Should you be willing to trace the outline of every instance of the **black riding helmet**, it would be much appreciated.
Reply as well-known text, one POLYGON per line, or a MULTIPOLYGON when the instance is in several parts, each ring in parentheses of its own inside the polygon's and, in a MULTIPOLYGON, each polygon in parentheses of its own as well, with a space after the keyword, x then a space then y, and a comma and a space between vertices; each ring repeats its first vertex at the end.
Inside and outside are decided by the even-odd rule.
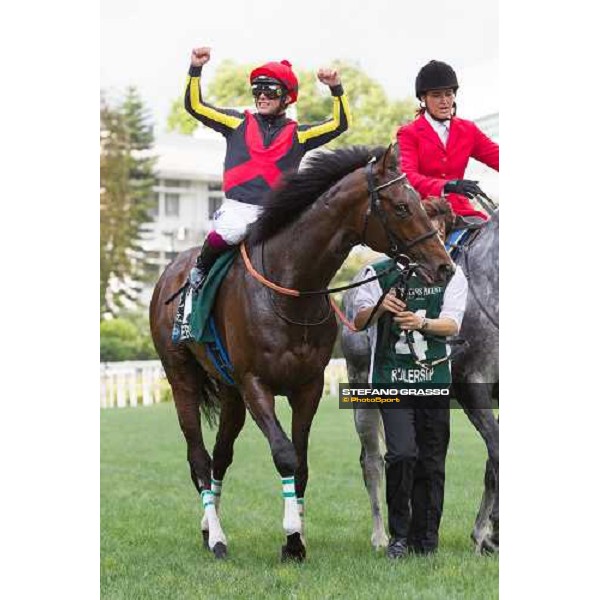
POLYGON ((441 61, 432 60, 420 69, 416 79, 415 86, 416 95, 419 100, 427 91, 452 88, 455 93, 459 87, 457 77, 455 72, 451 66, 441 61))

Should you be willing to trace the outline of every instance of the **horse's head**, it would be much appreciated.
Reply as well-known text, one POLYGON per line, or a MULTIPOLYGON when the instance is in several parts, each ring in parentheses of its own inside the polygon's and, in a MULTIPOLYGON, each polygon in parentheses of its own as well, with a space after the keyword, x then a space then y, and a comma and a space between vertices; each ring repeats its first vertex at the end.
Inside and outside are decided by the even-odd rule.
POLYGON ((367 198, 362 213, 361 240, 375 250, 387 254, 394 259, 405 254, 420 265, 416 272, 428 283, 445 283, 454 272, 454 265, 424 209, 418 194, 409 184, 405 175, 398 173, 395 153, 391 144, 379 160, 370 162, 365 169, 367 189, 367 198))

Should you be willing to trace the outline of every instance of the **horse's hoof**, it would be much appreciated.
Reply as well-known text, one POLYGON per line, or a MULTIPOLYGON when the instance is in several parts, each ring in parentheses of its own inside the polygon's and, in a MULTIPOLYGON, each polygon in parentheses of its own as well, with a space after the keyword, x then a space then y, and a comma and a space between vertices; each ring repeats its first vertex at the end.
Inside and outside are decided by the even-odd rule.
POLYGON ((203 541, 203 546, 205 549, 209 549, 209 546, 208 542, 209 538, 209 531, 207 530, 201 530, 203 541))
POLYGON ((220 542, 217 542, 212 550, 214 554, 216 559, 225 559, 227 556, 227 547, 224 543, 220 542))
POLYGON ((282 546, 281 553, 281 562, 288 562, 293 561, 298 562, 303 562, 306 557, 306 550, 301 538, 301 533, 295 533, 288 536, 286 545, 282 546))
POLYGON ((389 540, 386 534, 376 535, 374 534, 371 538, 371 544, 374 550, 377 551, 387 548, 389 540))
POLYGON ((496 537, 496 540, 493 535, 486 534, 482 539, 476 541, 475 553, 479 555, 493 555, 499 553, 499 544, 496 537))
POLYGON ((499 553, 499 545, 496 544, 491 537, 487 537, 482 540, 481 546, 481 555, 493 555, 499 553))

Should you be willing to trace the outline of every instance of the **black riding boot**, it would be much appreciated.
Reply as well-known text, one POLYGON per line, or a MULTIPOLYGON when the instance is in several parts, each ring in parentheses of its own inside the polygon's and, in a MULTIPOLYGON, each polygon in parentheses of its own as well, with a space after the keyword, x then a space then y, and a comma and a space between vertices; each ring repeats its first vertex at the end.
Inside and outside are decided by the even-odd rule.
POLYGON ((202 287, 211 268, 221 254, 228 250, 229 246, 223 248, 217 249, 210 245, 208 241, 206 240, 203 245, 201 252, 196 261, 196 265, 191 269, 189 278, 192 288, 197 291, 202 287))
POLYGON ((411 497, 413 481, 413 474, 415 459, 405 459, 386 466, 386 498, 388 510, 388 524, 391 538, 387 551, 388 557, 393 559, 405 557, 408 552, 407 540, 411 518, 411 497))

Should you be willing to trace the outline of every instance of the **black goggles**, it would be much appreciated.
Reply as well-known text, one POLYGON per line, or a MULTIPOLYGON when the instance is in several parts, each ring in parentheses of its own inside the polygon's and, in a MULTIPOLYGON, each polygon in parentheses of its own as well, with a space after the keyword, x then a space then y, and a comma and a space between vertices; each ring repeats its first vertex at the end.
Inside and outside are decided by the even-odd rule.
POLYGON ((281 86, 276 84, 262 83, 255 83, 251 85, 253 97, 258 98, 262 93, 269 99, 274 99, 282 97, 285 93, 285 89, 281 86))

